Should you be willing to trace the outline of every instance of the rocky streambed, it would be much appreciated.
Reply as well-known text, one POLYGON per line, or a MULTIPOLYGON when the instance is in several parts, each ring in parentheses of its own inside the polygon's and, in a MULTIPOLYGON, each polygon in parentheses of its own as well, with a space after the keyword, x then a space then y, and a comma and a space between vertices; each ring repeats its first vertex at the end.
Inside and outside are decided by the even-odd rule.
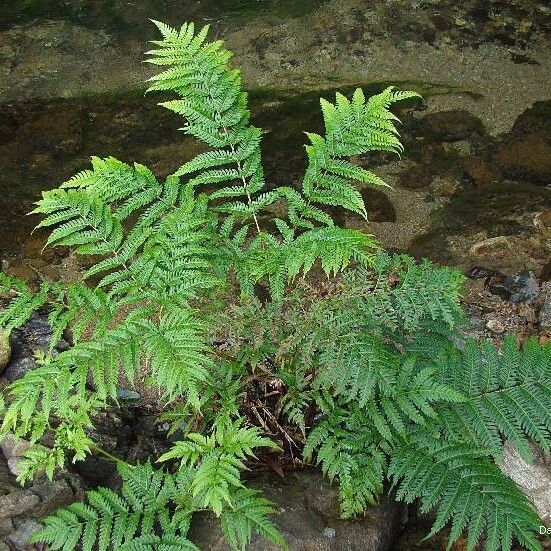
MULTIPOLYGON (((144 82, 152 72, 142 61, 145 41, 154 37, 148 16, 177 25, 186 19, 210 23, 215 34, 227 40, 250 90, 254 123, 265 128, 266 175, 272 185, 298 183, 305 165, 302 130, 319 130, 321 123, 317 99, 361 85, 369 94, 391 83, 421 92, 425 101, 406 106, 400 114, 405 152, 401 159, 381 154, 354 160, 385 178, 394 190, 364 190, 370 222, 337 211, 341 224, 361 228, 377 236, 384 246, 459 267, 469 275, 464 302, 471 319, 470 335, 499 341, 508 332, 522 339, 535 334, 543 343, 551 339, 551 42, 551 9, 546 1, 528 0, 465 2, 409 0, 396 1, 332 0, 300 3, 278 0, 205 2, 88 0, 27 2, 19 9, 0 5, 0 237, 1 268, 32 283, 44 279, 75 279, 83 266, 65 251, 42 251, 42 235, 28 236, 35 221, 25 215, 41 190, 53 187, 87 165, 89 155, 109 156, 145 163, 161 176, 169 173, 200 150, 175 131, 181 121, 143 96, 144 82)), ((358 522, 338 521, 335 492, 315 472, 299 471, 280 475, 259 473, 254 482, 282 509, 277 521, 295 549, 444 550, 444 537, 421 542, 431 521, 386 499, 358 522)), ((119 482, 111 462, 94 456, 52 482, 41 480, 23 490, 13 481, 24 442, 4 440, 0 457, 0 541, 0 549, 30 549, 25 542, 42 514, 79 498, 84 490, 100 483, 116 487, 119 482)), ((99 421, 97 437, 103 448, 133 462, 164 451, 168 445, 166 429, 148 403, 129 391, 124 409, 108 413, 99 421)), ((44 315, 37 315, 11 338, 12 357, 0 379, 1 386, 34 366, 33 351, 48 346, 49 330, 44 315)), ((551 518, 551 468, 549 458, 541 456, 529 467, 510 454, 502 466, 534 499, 544 519, 551 518)), ((205 549, 225 548, 209 516, 198 518, 192 534, 205 549)), ((255 541, 252 549, 267 549, 262 542, 255 541)))

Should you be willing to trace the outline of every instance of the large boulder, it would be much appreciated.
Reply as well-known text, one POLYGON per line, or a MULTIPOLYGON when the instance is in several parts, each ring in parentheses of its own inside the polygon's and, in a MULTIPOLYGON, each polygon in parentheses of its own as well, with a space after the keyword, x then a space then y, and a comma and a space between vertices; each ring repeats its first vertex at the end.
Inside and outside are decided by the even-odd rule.
POLYGON ((547 526, 551 526, 551 463, 548 458, 534 448, 534 460, 531 464, 524 460, 512 445, 506 444, 504 450, 504 454, 500 466, 501 470, 514 481, 515 481, 530 499, 533 503, 538 513, 542 520, 547 526))
MULTIPOLYGON (((279 513, 274 519, 293 551, 385 551, 393 549, 395 540, 405 522, 406 510, 404 506, 395 502, 389 498, 383 497, 378 505, 367 510, 365 515, 353 520, 343 520, 339 518, 339 510, 337 489, 329 484, 318 471, 304 471, 300 472, 287 473, 284 479, 265 475, 253 481, 250 485, 260 490, 276 504, 279 513)), ((216 551, 229 551, 229 547, 224 540, 218 521, 212 514, 201 513, 194 518, 190 534, 191 539, 203 550, 216 551)), ((276 551, 278 547, 255 535, 248 550, 253 551, 276 551)))

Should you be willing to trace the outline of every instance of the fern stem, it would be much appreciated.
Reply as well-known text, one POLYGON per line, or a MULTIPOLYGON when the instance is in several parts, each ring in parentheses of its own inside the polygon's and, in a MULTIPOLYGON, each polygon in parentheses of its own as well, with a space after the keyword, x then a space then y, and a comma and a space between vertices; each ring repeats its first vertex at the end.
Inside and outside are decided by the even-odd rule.
POLYGON ((118 464, 125 464, 130 465, 130 464, 118 457, 105 450, 93 442, 90 446, 90 448, 97 452, 99 454, 104 456, 105 457, 118 464))
MULTIPOLYGON (((251 207, 252 203, 252 199, 250 194, 247 189, 247 182, 244 176, 241 175, 242 184, 245 194, 246 194, 249 207, 251 207)), ((254 212, 252 213, 256 228, 257 232, 260 236, 261 232, 262 234, 256 214, 254 212)), ((242 168, 240 160, 235 160, 239 171, 241 173, 242 168)), ((233 143, 229 143, 233 155, 235 155, 235 149, 233 143)), ((225 127, 222 129, 227 137, 228 129, 225 127)))

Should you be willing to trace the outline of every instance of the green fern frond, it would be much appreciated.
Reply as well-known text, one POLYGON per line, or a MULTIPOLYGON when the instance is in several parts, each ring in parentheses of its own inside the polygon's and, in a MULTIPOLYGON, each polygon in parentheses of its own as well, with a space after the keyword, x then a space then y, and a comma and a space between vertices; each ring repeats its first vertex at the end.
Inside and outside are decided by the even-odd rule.
POLYGON ((320 102, 325 126, 325 137, 307 132, 310 143, 306 148, 308 159, 308 167, 302 183, 302 191, 308 200, 322 204, 340 206, 368 218, 362 196, 351 182, 356 181, 371 185, 386 185, 383 180, 372 173, 347 161, 346 158, 374 150, 383 150, 400 153, 402 148, 393 122, 398 119, 388 110, 392 104, 403 99, 420 96, 413 92, 393 92, 393 88, 388 88, 383 92, 367 100, 360 88, 355 91, 351 101, 338 92, 334 105, 323 98, 320 102))
POLYGON ((382 492, 387 465, 387 460, 383 451, 384 446, 378 432, 371 429, 372 423, 363 410, 352 405, 333 404, 324 420, 317 425, 308 436, 304 450, 305 459, 310 460, 316 453, 316 463, 320 465, 324 474, 332 481, 338 480, 341 510, 341 514, 345 519, 362 513, 368 506, 375 504, 378 495, 382 492))
POLYGON ((47 543, 52 550, 64 550, 75 549, 79 543, 83 550, 138 549, 197 549, 186 537, 188 525, 175 521, 176 515, 171 519, 166 509, 168 503, 177 501, 178 497, 172 476, 161 471, 154 470, 149 463, 133 466, 121 463, 118 469, 123 481, 122 496, 107 488, 100 488, 86 493, 86 503, 75 503, 59 510, 55 514, 44 519, 44 527, 32 536, 33 543, 47 543), (157 522, 161 524, 163 529, 162 536, 155 532, 158 528, 157 522))
POLYGON ((197 467, 191 486, 194 497, 199 500, 203 507, 211 509, 217 516, 221 515, 225 507, 233 507, 233 495, 236 490, 243 487, 240 477, 240 471, 246 468, 244 459, 254 456, 253 448, 262 446, 275 447, 272 441, 262 436, 256 427, 244 428, 240 420, 233 422, 225 422, 217 426, 211 434, 206 436, 196 433, 187 434, 187 440, 176 442, 170 450, 159 458, 160 462, 174 459, 178 459, 183 467, 197 467))
POLYGON ((245 488, 238 488, 232 493, 233 507, 224 511, 221 516, 221 523, 222 531, 231 548, 237 551, 244 551, 251 540, 254 531, 269 541, 284 549, 289 548, 278 529, 269 517, 275 513, 274 505, 268 500, 260 496, 258 491, 245 488))
POLYGON ((199 409, 199 393, 201 384, 207 381, 210 368, 212 364, 204 338, 205 326, 190 310, 174 308, 172 312, 163 315, 157 325, 150 322, 142 327, 142 346, 149 359, 151 373, 156 383, 165 393, 170 400, 183 395, 195 408, 199 409))
POLYGON ((502 548, 510 550, 513 536, 527 549, 536 551, 542 549, 536 536, 540 522, 533 506, 513 481, 506 477, 484 452, 466 445, 448 443, 423 437, 417 441, 413 439, 394 449, 388 472, 397 490, 397 498, 409 502, 419 498, 421 502, 421 510, 426 512, 436 507, 437 515, 429 537, 451 522, 451 529, 448 550, 463 531, 468 533, 467 550, 474 550, 482 535, 486 534, 485 549, 492 551, 502 548))
POLYGON ((465 343, 463 352, 450 347, 435 360, 440 380, 456 389, 467 397, 466 402, 449 405, 440 412, 441 423, 449 436, 457 440, 476 443, 491 452, 497 459, 501 458, 503 442, 509 440, 527 460, 532 459, 529 442, 536 442, 541 449, 549 451, 551 443, 551 346, 539 346, 535 339, 530 339, 521 349, 513 336, 506 338, 501 352, 488 342, 478 346, 472 340, 465 343))
POLYGON ((21 326, 30 319, 34 312, 38 310, 47 303, 49 299, 49 295, 52 285, 47 282, 43 282, 37 292, 33 292, 22 282, 14 278, 10 278, 2 273, 3 279, 2 283, 5 287, 1 292, 3 294, 9 291, 12 297, 8 305, 0 313, 0 325, 6 334, 10 334, 12 330, 21 326))

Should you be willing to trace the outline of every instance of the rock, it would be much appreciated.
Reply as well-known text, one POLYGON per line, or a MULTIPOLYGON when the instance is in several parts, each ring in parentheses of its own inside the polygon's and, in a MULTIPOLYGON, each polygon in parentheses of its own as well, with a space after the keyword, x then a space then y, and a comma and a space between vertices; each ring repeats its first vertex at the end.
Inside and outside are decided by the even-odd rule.
POLYGON ((538 317, 538 321, 540 330, 551 331, 551 282, 547 282, 542 285, 542 297, 543 301, 538 317))
POLYGON ((31 510, 40 503, 40 498, 30 490, 26 489, 21 489, 2 496, 0 496, 0 519, 22 514, 31 510))
MULTIPOLYGON (((291 549, 299 551, 342 551, 354 549, 365 551, 386 551, 394 548, 394 542, 405 520, 405 507, 386 497, 382 498, 380 504, 367 510, 364 516, 354 520, 343 520, 339 518, 338 494, 337 489, 328 483, 318 471, 287 473, 284 480, 273 478, 266 475, 250 483, 262 491, 264 495, 275 503, 279 511, 274 520, 284 535, 291 549)), ((219 527, 219 521, 211 514, 201 513, 194 518, 190 535, 191 539, 202 549, 213 551, 225 551, 230 549, 225 542, 219 527)), ((250 551, 276 551, 277 547, 255 535, 249 547, 250 551)))
POLYGON ((0 496, 20 489, 20 486, 16 483, 11 475, 10 475, 8 467, 7 462, 0 457, 0 496))
POLYGON ((495 160, 507 176, 525 179, 532 183, 537 182, 544 185, 548 184, 551 173, 551 101, 547 100, 537 102, 518 117, 511 132, 505 136, 495 153, 495 160))
POLYGON ((11 357, 11 347, 8 335, 2 330, 0 330, 0 374, 3 372, 11 357))
POLYGON ((140 399, 140 394, 136 391, 130 389, 122 388, 118 388, 117 391, 117 399, 129 403, 134 402, 138 402, 140 399))
POLYGON ((537 454, 534 463, 527 463, 519 454, 514 447, 507 443, 504 448, 504 454, 500 466, 502 471, 520 486, 534 504, 538 513, 542 520, 547 525, 551 525, 551 470, 542 457, 537 454))
POLYGON ((27 519, 6 539, 11 543, 19 550, 23 550, 28 549, 29 541, 32 535, 42 528, 42 525, 34 519, 27 519))
POLYGON ((9 517, 0 520, 0 536, 4 536, 11 533, 14 529, 13 520, 9 517))
POLYGON ((490 255, 498 254, 502 255, 505 252, 509 252, 512 247, 512 243, 508 236, 496 236, 476 243, 472 245, 469 251, 469 254, 474 257, 480 257, 490 255))
POLYGON ((496 319, 490 319, 486 324, 487 329, 488 329, 494 333, 498 334, 502 334, 505 330, 505 328, 502 322, 496 319))
POLYGON ((531 181, 536 181, 544 184, 548 182, 551 175, 551 141, 536 133, 532 133, 518 140, 513 140, 500 146, 495 157, 496 161, 503 171, 507 176, 525 179, 531 181))
POLYGON ((461 160, 461 166, 467 175, 478 188, 485 188, 490 186, 500 179, 500 174, 495 169, 491 168, 485 160, 479 157, 467 156, 461 160))
POLYGON ((32 487, 31 491, 39 496, 41 501, 39 505, 32 510, 33 516, 40 518, 52 513, 57 509, 68 505, 75 501, 75 495, 70 485, 64 480, 57 480, 46 482, 32 487))
POLYGON ((447 197, 454 195, 460 187, 460 183, 453 179, 445 178, 438 176, 436 176, 431 182, 429 186, 430 190, 436 195, 447 197))
POLYGON ((539 296, 539 284, 533 272, 529 271, 523 271, 507 277, 500 281, 491 282, 488 288, 490 292, 514 303, 522 303, 520 302, 531 303, 539 296))
POLYGON ((469 137, 473 134, 484 134, 484 125, 477 117, 467 110, 457 110, 443 111, 434 113, 430 113, 426 115, 418 121, 417 129, 417 133, 422 136, 428 141, 433 142, 452 141, 461 140, 469 137))
POLYGON ((19 476, 22 472, 21 464, 22 458, 18 457, 11 457, 7 462, 9 472, 15 477, 19 476))
POLYGON ((8 365, 5 370, 3 375, 10 383, 22 377, 25 373, 34 369, 38 366, 37 365, 33 357, 22 357, 18 359, 13 359, 8 365))
POLYGON ((31 445, 29 442, 10 433, 8 433, 0 442, 0 448, 6 460, 8 460, 14 457, 19 457, 23 455, 23 453, 29 449, 31 445))
MULTIPOLYGON (((26 372, 36 368, 36 362, 34 358, 35 351, 39 349, 44 351, 49 348, 52 334, 50 326, 48 322, 47 317, 44 313, 36 312, 32 316, 23 326, 14 330, 11 337, 12 357, 4 372, 3 376, 10 382, 18 379, 23 376, 26 372)), ((68 343, 62 339, 54 349, 60 351, 68 348, 68 343)))

